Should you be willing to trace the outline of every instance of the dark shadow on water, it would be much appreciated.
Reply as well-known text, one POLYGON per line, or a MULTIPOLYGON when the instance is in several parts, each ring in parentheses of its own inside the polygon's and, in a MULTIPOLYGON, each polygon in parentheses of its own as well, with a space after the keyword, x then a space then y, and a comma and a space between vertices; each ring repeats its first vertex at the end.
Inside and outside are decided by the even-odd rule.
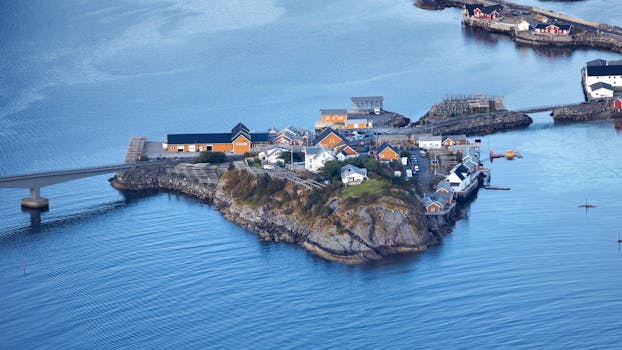
POLYGON ((482 44, 489 47, 495 47, 499 42, 506 41, 512 41, 508 36, 503 34, 490 32, 481 28, 463 25, 462 29, 463 37, 469 41, 471 41, 482 44))
POLYGON ((584 51, 589 51, 586 49, 578 48, 539 46, 535 46, 517 43, 514 42, 509 35, 501 33, 490 32, 484 29, 477 27, 472 27, 464 25, 462 30, 463 36, 466 40, 475 42, 490 47, 494 47, 503 42, 512 42, 519 53, 525 54, 530 51, 534 52, 536 56, 546 58, 552 61, 561 60, 566 60, 570 59, 575 51, 579 50, 584 51))
POLYGON ((22 238, 28 235, 44 233, 56 229, 74 225, 85 222, 99 216, 105 215, 125 207, 126 205, 124 201, 115 201, 96 205, 94 207, 83 209, 77 213, 58 218, 53 218, 48 221, 42 219, 42 215, 49 210, 29 209, 23 207, 22 211, 30 215, 31 219, 30 225, 12 229, 5 231, 0 231, 0 243, 22 238))

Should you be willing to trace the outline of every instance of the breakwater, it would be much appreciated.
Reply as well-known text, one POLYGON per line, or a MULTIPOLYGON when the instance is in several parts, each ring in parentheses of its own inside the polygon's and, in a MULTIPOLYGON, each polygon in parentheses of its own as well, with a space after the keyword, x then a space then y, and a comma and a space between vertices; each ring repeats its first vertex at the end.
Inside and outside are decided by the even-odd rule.
POLYGON ((266 175, 254 175, 243 169, 230 169, 223 174, 217 185, 203 184, 182 174, 177 174, 170 171, 171 166, 163 165, 146 169, 136 169, 120 172, 109 180, 113 187, 123 192, 174 191, 213 204, 226 219, 257 234, 262 240, 294 243, 319 256, 328 260, 352 264, 381 259, 392 254, 425 251, 428 246, 437 244, 441 238, 450 232, 455 219, 442 217, 431 219, 426 218, 424 208, 419 201, 404 194, 379 196, 368 202, 358 202, 335 195, 329 196, 319 207, 309 204, 318 194, 290 181, 280 182, 266 175), (258 186, 280 189, 263 202, 255 195, 243 200, 249 192, 257 191, 258 186), (317 213, 314 208, 321 208, 317 213))
POLYGON ((605 100, 579 104, 574 106, 561 108, 553 110, 551 115, 556 122, 576 122, 596 120, 604 120, 611 119, 617 116, 617 113, 612 109, 612 102, 605 100))

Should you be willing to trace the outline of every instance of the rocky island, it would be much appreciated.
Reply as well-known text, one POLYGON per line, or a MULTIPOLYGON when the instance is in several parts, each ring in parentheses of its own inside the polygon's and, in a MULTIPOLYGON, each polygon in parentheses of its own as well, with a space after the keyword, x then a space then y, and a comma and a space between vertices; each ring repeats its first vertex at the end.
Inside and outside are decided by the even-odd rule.
POLYGON ((428 222, 423 206, 415 195, 402 187, 392 185, 382 173, 382 168, 377 168, 378 174, 364 190, 348 192, 335 183, 320 189, 310 189, 295 182, 269 175, 267 172, 255 171, 232 163, 221 175, 217 183, 207 184, 190 177, 172 172, 173 164, 139 168, 120 172, 110 180, 111 186, 122 191, 170 191, 182 193, 214 205, 227 220, 258 234, 262 240, 295 243, 319 256, 332 261, 347 263, 360 263, 398 253, 424 251, 427 247, 438 243, 440 238, 449 232, 449 223, 442 221, 428 222))

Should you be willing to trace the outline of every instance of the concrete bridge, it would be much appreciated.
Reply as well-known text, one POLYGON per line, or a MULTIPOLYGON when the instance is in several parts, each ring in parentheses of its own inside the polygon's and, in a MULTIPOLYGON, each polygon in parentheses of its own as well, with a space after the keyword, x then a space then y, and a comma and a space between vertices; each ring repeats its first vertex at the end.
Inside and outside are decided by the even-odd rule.
POLYGON ((43 187, 82 178, 117 172, 137 167, 143 167, 157 165, 162 163, 162 161, 152 162, 128 163, 113 165, 65 170, 54 171, 26 174, 0 178, 0 188, 28 188, 30 192, 29 197, 26 197, 21 200, 21 206, 28 208, 40 209, 49 207, 49 199, 40 196, 40 189, 43 187))

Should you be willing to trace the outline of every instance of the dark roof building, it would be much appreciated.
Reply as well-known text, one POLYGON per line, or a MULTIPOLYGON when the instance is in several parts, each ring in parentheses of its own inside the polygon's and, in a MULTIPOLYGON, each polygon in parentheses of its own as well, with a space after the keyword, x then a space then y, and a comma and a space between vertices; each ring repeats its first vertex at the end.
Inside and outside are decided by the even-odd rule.
POLYGON ((207 133, 203 134, 167 134, 167 144, 206 144, 215 143, 219 144, 222 143, 231 143, 231 133, 207 133))
POLYGON ((622 65, 608 65, 601 66, 587 66, 586 68, 587 72, 587 76, 622 76, 622 65))
POLYGON ((482 14, 491 16, 494 12, 500 13, 502 11, 503 7, 502 5, 495 5, 487 6, 483 4, 469 4, 465 5, 465 7, 466 12, 467 10, 468 16, 476 16, 482 14))

